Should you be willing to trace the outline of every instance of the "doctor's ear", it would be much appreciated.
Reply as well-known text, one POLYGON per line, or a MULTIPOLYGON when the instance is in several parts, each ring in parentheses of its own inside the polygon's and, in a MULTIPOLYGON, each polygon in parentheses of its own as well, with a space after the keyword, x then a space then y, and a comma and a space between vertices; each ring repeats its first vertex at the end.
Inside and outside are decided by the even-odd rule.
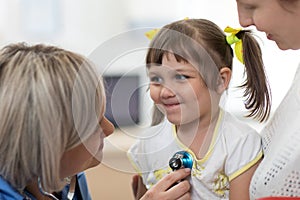
POLYGON ((232 72, 230 68, 226 67, 224 67, 220 69, 219 74, 220 75, 219 78, 220 78, 218 82, 217 91, 220 95, 221 94, 228 88, 230 81, 232 72))

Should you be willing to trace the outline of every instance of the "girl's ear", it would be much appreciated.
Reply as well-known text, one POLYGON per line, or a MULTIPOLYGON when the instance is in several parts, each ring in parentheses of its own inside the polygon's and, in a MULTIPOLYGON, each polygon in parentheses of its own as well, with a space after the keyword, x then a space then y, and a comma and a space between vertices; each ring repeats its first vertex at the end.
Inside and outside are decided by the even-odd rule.
POLYGON ((231 78, 231 76, 232 72, 231 69, 227 67, 223 67, 222 69, 221 67, 219 74, 220 72, 220 78, 221 78, 218 84, 217 91, 220 95, 221 94, 228 88, 231 78))

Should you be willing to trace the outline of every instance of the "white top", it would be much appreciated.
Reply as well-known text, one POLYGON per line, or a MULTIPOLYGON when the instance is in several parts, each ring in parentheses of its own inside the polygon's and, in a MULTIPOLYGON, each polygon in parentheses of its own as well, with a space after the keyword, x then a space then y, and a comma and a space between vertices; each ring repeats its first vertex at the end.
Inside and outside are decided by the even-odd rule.
POLYGON ((142 135, 140 140, 130 148, 128 155, 137 171, 139 172, 143 179, 144 184, 149 188, 165 175, 172 171, 168 165, 169 160, 177 151, 184 150, 190 151, 194 158, 194 162, 190 178, 192 199, 212 200, 217 199, 229 199, 229 182, 256 163, 262 156, 261 140, 259 134, 253 129, 238 120, 228 113, 221 111, 209 149, 204 158, 200 160, 196 160, 194 154, 185 146, 177 138, 174 126, 166 120, 159 125, 148 129, 148 131, 142 135))
POLYGON ((253 176, 250 188, 251 199, 269 196, 296 196, 300 197, 300 69, 298 68, 293 83, 287 94, 276 111, 270 122, 263 130, 261 134, 263 138, 263 144, 264 158, 253 176))

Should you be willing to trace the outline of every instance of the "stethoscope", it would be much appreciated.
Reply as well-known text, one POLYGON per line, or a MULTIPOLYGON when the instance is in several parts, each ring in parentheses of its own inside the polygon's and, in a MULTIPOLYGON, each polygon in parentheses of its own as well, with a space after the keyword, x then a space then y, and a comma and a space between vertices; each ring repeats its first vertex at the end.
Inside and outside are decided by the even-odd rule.
MULTIPOLYGON (((41 181, 39 176, 38 179, 38 188, 39 190, 43 195, 48 197, 54 200, 60 200, 52 194, 45 191, 42 186, 41 181)), ((67 200, 72 200, 74 195, 74 193, 70 193, 69 191, 67 198, 69 199, 67 200)))
POLYGON ((177 170, 181 168, 188 168, 192 169, 193 165, 193 158, 191 154, 186 151, 178 151, 180 152, 176 152, 169 161, 169 165, 170 167, 173 171, 177 170))
POLYGON ((54 200, 60 200, 52 194, 45 191, 42 187, 41 181, 39 176, 38 178, 38 188, 39 190, 43 195, 48 197, 54 200))
MULTIPOLYGON (((188 168, 192 169, 193 163, 193 158, 191 154, 186 151, 178 151, 180 152, 176 152, 169 161, 169 164, 170 168, 174 171, 183 168, 188 168)), ((38 186, 39 190, 43 195, 48 197, 54 200, 60 200, 52 194, 45 191, 42 186, 41 181, 39 176, 38 179, 38 186)))

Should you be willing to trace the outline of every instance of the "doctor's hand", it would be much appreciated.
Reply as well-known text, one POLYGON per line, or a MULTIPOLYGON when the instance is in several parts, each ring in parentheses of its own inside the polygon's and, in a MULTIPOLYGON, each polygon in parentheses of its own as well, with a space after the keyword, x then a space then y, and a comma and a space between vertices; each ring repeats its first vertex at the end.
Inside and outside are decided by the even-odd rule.
MULTIPOLYGON (((190 176, 190 170, 189 168, 185 168, 183 169, 177 170, 169 174, 162 179, 156 184, 148 190, 140 200, 158 200, 156 199, 163 200, 167 199, 170 200, 190 200, 191 198, 189 190, 190 190, 190 183, 186 180, 182 180, 185 179, 189 174, 190 176)), ((133 190, 134 188, 134 183, 133 185, 133 190)))

